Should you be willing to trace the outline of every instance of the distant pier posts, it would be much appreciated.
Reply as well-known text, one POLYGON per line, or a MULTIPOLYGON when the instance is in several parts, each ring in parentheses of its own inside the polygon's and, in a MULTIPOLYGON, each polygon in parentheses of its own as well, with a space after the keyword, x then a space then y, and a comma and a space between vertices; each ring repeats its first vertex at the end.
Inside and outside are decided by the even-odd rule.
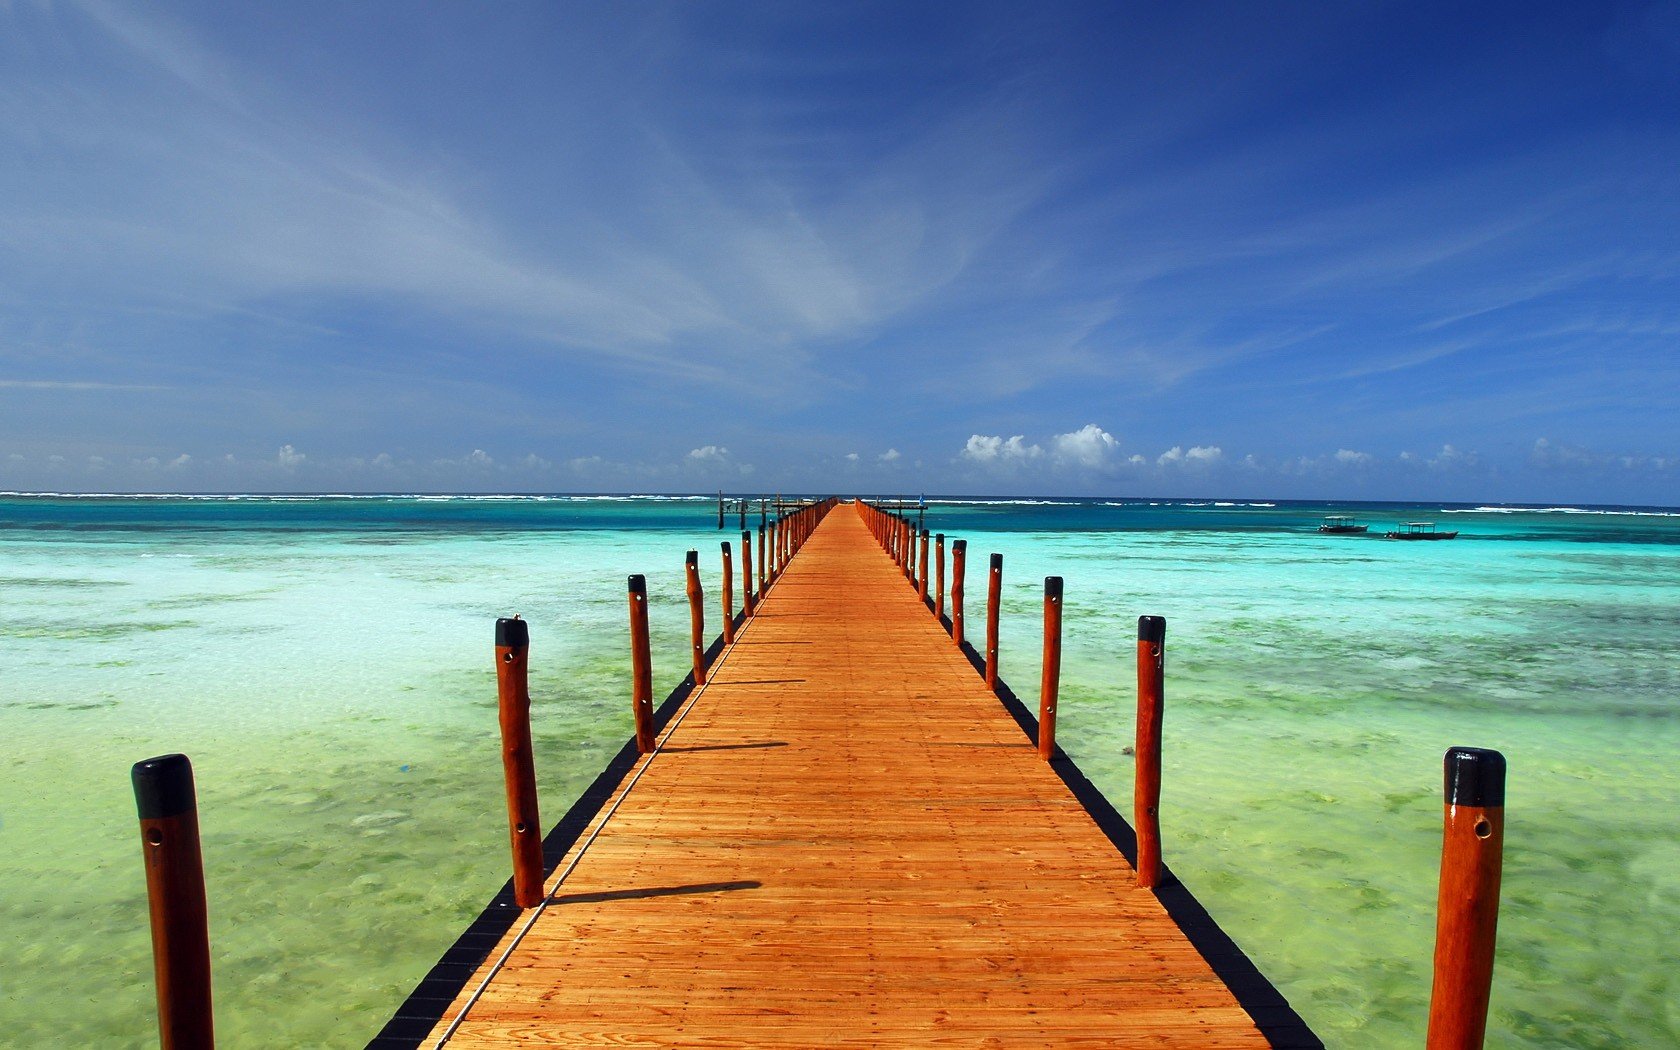
POLYGON ((929 583, 929 572, 928 559, 930 539, 929 533, 925 529, 920 532, 919 540, 917 581, 918 579, 918 595, 923 604, 927 602, 929 583))
POLYGON ((1062 645, 1063 578, 1051 575, 1044 580, 1044 623, 1038 737, 1038 752, 1045 761, 1051 760, 1055 752, 1055 732, 1062 645))
POLYGON ((645 576, 638 574, 629 576, 629 606, 632 666, 632 702, 638 751, 643 754, 651 753, 656 747, 653 723, 651 663, 646 582, 645 576))
POLYGON ((694 685, 704 685, 706 679, 703 592, 699 575, 697 550, 688 550, 685 557, 685 588, 689 604, 691 627, 691 651, 694 685))
POLYGON ((987 688, 995 692, 997 687, 999 658, 999 621, 1001 594, 1001 578, 1003 559, 1002 553, 993 553, 990 557, 986 622, 985 679, 987 688))
POLYGON ((1433 980, 1427 1040, 1427 1050, 1478 1050, 1483 1046, 1493 970, 1502 864, 1506 761, 1499 751, 1455 746, 1444 755, 1445 808, 1433 980))
POLYGON ((750 619, 754 614, 754 601, 752 540, 751 533, 744 529, 741 534, 742 567, 743 575, 743 614, 750 619))
POLYGON ((733 578, 731 544, 724 540, 721 544, 722 567, 721 598, 723 625, 722 631, 724 644, 728 645, 734 643, 735 629, 733 606, 733 578))
POLYGON ((747 499, 743 496, 738 503, 739 521, 738 528, 744 531, 746 528, 747 499))
POLYGON ((1139 887, 1149 889, 1160 885, 1162 873, 1159 809, 1161 785, 1162 732, 1164 709, 1164 647, 1166 620, 1158 616, 1141 616, 1138 621, 1137 666, 1137 703, 1134 788, 1134 823, 1137 835, 1137 879, 1139 887))
POLYGON ((719 530, 724 529, 724 517, 725 513, 724 494, 720 489, 718 496, 717 513, 718 511, 718 522, 717 526, 719 530))
POLYGON ((964 582, 967 540, 954 540, 952 546, 952 579, 950 587, 951 615, 951 632, 954 643, 960 648, 964 641, 964 582))
POLYGON ((160 1038, 163 1050, 210 1050, 214 1045, 207 907, 192 768, 186 755, 170 754, 135 763, 131 772, 138 812, 149 903, 160 1038))
POLYGON ((529 716, 530 700, 528 689, 528 624, 517 617, 497 619, 495 637, 499 720, 502 743, 502 759, 509 821, 515 903, 522 909, 536 906, 543 898, 542 838, 529 716))

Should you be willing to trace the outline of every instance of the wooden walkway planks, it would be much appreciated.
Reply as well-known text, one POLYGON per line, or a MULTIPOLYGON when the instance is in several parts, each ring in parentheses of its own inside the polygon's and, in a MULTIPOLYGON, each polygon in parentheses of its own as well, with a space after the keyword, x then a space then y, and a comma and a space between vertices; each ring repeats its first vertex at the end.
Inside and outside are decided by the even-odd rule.
POLYGON ((848 506, 831 511, 629 786, 559 867, 565 882, 492 977, 491 969, 523 926, 517 924, 424 1045, 434 1045, 486 975, 492 979, 447 1046, 929 1044, 1256 1047, 1268 1042, 1151 892, 1134 889, 1133 871, 980 680, 848 506))

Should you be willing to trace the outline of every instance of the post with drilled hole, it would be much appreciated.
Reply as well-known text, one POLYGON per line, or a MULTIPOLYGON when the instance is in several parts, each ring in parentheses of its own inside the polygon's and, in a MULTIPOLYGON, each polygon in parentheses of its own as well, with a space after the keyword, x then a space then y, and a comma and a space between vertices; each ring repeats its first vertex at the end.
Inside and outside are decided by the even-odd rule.
POLYGON ((761 522, 758 530, 757 539, 758 543, 757 550, 758 582, 757 597, 761 600, 764 592, 771 582, 771 578, 768 570, 767 537, 767 524, 761 522))
POLYGON ((1439 888, 1434 970, 1427 1040, 1427 1050, 1477 1050, 1483 1046, 1493 971, 1502 863, 1506 761, 1500 751, 1456 746, 1444 758, 1444 833, 1439 888))
POLYGON ((214 1046, 207 906, 192 767, 185 754, 169 754, 137 763, 130 770, 138 811, 149 904, 160 1039, 164 1050, 198 1050, 214 1046))
POLYGON ((721 600, 722 607, 723 627, 722 631, 724 644, 728 645, 734 643, 735 627, 733 611, 733 576, 731 544, 725 540, 721 544, 722 564, 721 600))
POLYGON ((986 623, 985 680, 987 687, 995 692, 997 687, 999 656, 999 623, 1001 592, 1001 577, 1003 558, 1000 553, 993 553, 990 558, 986 623))
POLYGON ((1044 580, 1043 643, 1038 738, 1039 755, 1046 761, 1052 760, 1055 752, 1055 731, 1062 644, 1062 618, 1063 578, 1050 575, 1044 580))
POLYGON ((945 612, 945 537, 943 533, 935 534, 935 559, 934 563, 935 575, 935 605, 934 609, 936 618, 942 620, 945 612))
POLYGON ((927 603, 929 584, 929 574, 928 557, 930 541, 930 534, 924 529, 919 535, 918 566, 918 596, 923 603, 927 603))
POLYGON ((954 540, 952 546, 952 580, 950 589, 952 636, 954 643, 960 648, 964 641, 964 582, 966 555, 966 540, 954 540))
POLYGON ((743 614, 750 619, 754 614, 754 604, 752 538, 750 532, 744 530, 741 534, 743 592, 743 614))
POLYGON ((696 686, 704 685, 706 678, 703 596, 698 567, 698 551, 690 550, 685 555, 685 588, 689 605, 691 625, 691 649, 693 681, 696 686))
POLYGON ((519 908, 535 907, 543 897, 542 841, 529 714, 528 669, 528 624, 517 617, 497 619, 495 631, 498 706, 505 788, 509 820, 515 902, 519 908))
POLYGON ((653 723, 651 665, 647 594, 645 576, 637 574, 629 576, 629 602, 632 660, 632 701, 637 748, 641 754, 651 753, 655 747, 653 723))
POLYGON ((1160 801, 1164 703, 1164 645, 1166 620, 1158 616, 1141 616, 1138 621, 1137 664, 1137 700, 1134 789, 1134 820, 1137 836, 1137 880, 1140 888, 1153 888, 1160 884, 1162 871, 1159 807, 1160 801))

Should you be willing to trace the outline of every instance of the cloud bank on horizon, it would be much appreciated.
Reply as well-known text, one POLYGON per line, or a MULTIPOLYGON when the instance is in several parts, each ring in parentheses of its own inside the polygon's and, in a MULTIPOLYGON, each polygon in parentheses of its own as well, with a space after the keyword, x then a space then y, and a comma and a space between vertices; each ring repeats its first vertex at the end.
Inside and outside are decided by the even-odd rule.
POLYGON ((41 1, 0 5, 0 489, 73 491, 742 489, 1680 502, 1680 124, 1680 5, 1309 7, 1102 5, 862 5, 814 11, 756 4, 222 7, 41 1))

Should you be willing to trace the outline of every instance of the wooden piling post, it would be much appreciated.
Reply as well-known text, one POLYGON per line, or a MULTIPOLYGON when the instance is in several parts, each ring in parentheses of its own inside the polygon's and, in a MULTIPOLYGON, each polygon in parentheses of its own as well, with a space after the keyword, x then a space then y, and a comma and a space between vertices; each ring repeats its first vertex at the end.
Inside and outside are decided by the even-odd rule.
POLYGON ((194 782, 190 760, 183 754, 170 754, 135 763, 131 775, 137 805, 148 894, 160 1039, 163 1050, 210 1050, 214 1045, 207 907, 194 782))
POLYGON ((778 560, 778 533, 780 525, 780 518, 769 520, 767 534, 767 545, 769 549, 767 574, 764 579, 765 586, 772 583, 780 576, 780 570, 778 560))
POLYGON ((945 608, 945 537, 943 533, 937 533, 935 537, 935 610, 936 619, 943 620, 945 608))
POLYGON ((530 703, 528 688, 528 625, 517 617, 496 620, 495 639, 499 723, 502 743, 502 758, 511 843, 515 902, 521 909, 535 907, 543 898, 542 837, 529 715, 530 703))
POLYGON ((1484 1042, 1495 949, 1502 862, 1506 761, 1499 751, 1455 746, 1444 755, 1444 832, 1439 888, 1434 970, 1427 1041, 1427 1050, 1479 1050, 1484 1042))
POLYGON ((771 582, 771 577, 768 567, 767 534, 768 524, 761 522, 758 531, 758 545, 757 549, 758 569, 758 598, 762 599, 763 594, 771 582))
POLYGON ((1158 616, 1141 616, 1138 621, 1137 666, 1137 711, 1135 732, 1134 821, 1137 837, 1137 881, 1140 888, 1154 888, 1160 884, 1162 876, 1162 857, 1159 814, 1164 710, 1164 645, 1166 620, 1158 616))
POLYGON ((750 619, 754 614, 755 608, 754 599, 752 539, 750 531, 743 530, 741 536, 743 592, 743 614, 750 619))
POLYGON ((724 495, 720 489, 718 496, 718 526, 719 531, 724 528, 724 495))
POLYGON ((1062 644, 1062 620, 1063 578, 1051 575, 1044 580, 1044 620, 1038 739, 1039 755, 1046 761, 1052 760, 1055 752, 1055 731, 1062 644))
POLYGON ((1001 592, 1001 576, 1003 559, 1001 553, 993 553, 990 558, 986 628, 985 679, 987 687, 995 692, 997 686, 999 657, 999 623, 1001 592))
POLYGON ((723 627, 722 631, 724 644, 728 645, 734 643, 735 627, 733 611, 733 577, 731 543, 724 540, 721 544, 722 566, 721 601, 722 607, 723 627))
POLYGON ((954 540, 952 546, 952 580, 950 588, 951 614, 951 632, 954 643, 960 648, 964 641, 964 583, 966 552, 966 540, 954 540))
POLYGON ((632 658, 632 702, 638 751, 643 754, 651 753, 656 745, 653 723, 651 666, 647 597, 645 576, 638 574, 629 576, 629 605, 632 658))
POLYGON ((927 600, 929 584, 929 574, 928 559, 930 536, 926 530, 921 530, 919 538, 918 561, 918 595, 921 601, 925 604, 927 600))
POLYGON ((689 549, 685 557, 685 588, 688 599, 691 624, 691 648, 693 681, 696 686, 704 685, 706 678, 703 592, 698 571, 698 551, 689 549))
POLYGON ((738 526, 743 532, 746 528, 747 499, 743 496, 738 503, 739 519, 738 526))

